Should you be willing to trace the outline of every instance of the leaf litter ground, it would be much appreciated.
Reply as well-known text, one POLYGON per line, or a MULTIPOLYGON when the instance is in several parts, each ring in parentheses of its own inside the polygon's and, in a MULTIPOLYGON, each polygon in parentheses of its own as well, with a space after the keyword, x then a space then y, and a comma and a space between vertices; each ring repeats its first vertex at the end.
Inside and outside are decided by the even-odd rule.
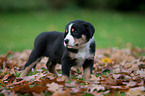
MULTIPOLYGON (((49 73, 47 69, 45 64, 46 64, 48 58, 43 58, 37 65, 35 69, 35 71, 30 72, 28 76, 21 78, 19 77, 28 58, 31 52, 31 50, 25 50, 22 52, 16 52, 14 53, 10 51, 5 55, 1 55, 0 58, 0 95, 11 96, 29 95, 40 96, 83 96, 111 96, 120 95, 120 96, 124 95, 131 96, 144 96, 145 94, 145 58, 144 53, 145 55, 145 49, 136 48, 126 49, 121 49, 113 48, 111 49, 97 49, 95 54, 93 70, 93 74, 91 76, 90 80, 88 81, 83 80, 82 69, 83 68, 72 68, 71 73, 71 80, 67 81, 65 81, 61 80, 61 76, 56 76, 55 74, 49 73)), ((61 65, 57 64, 56 69, 61 75, 61 65)))

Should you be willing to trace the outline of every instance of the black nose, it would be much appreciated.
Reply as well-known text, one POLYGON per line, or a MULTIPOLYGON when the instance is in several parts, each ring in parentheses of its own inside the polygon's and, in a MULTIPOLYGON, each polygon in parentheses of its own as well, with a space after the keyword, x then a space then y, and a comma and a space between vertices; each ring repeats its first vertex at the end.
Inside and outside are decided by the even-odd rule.
POLYGON ((67 39, 65 39, 65 43, 68 44, 69 40, 67 39))
POLYGON ((78 46, 78 44, 74 44, 77 46, 78 46))

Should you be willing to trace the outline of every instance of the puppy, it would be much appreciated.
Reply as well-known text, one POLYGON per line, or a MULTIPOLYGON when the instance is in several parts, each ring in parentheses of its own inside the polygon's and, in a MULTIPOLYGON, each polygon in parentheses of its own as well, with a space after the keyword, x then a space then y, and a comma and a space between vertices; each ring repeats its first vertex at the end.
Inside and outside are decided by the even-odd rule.
POLYGON ((36 63, 40 61, 42 57, 47 56, 45 57, 49 57, 49 59, 46 64, 49 71, 49 72, 57 74, 56 70, 55 69, 56 64, 62 64, 62 76, 66 78, 70 77, 70 71, 72 66, 76 66, 78 67, 83 66, 83 72, 84 76, 83 76, 85 80, 88 80, 92 72, 94 61, 95 47, 95 43, 93 35, 95 31, 95 29, 92 24, 89 23, 82 20, 74 20, 66 25, 65 32, 66 33, 56 32, 57 31, 49 32, 44 32, 38 35, 36 39, 35 38, 34 48, 31 53, 27 62, 24 67, 24 71, 22 72, 21 77, 23 77, 27 75, 31 68, 36 66, 36 63))

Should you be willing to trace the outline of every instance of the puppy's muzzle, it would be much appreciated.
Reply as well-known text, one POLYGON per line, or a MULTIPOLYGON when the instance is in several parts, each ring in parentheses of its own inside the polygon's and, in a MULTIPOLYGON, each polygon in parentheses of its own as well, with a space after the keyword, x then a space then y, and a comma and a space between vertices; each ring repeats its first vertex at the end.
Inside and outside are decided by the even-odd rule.
POLYGON ((69 39, 65 39, 64 41, 64 45, 69 48, 77 47, 79 44, 78 43, 73 46, 71 45, 69 45, 69 39))
POLYGON ((64 41, 66 45, 70 42, 68 41, 70 40, 66 39, 64 41))

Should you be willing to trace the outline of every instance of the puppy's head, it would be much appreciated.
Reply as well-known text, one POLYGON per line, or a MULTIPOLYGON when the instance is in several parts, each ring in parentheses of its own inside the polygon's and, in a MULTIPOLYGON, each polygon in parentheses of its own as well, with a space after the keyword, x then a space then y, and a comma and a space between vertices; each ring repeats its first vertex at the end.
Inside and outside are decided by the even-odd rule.
POLYGON ((92 38, 95 31, 95 29, 92 24, 89 23, 82 20, 75 20, 67 24, 64 36, 64 45, 69 48, 78 48, 82 45, 86 43, 92 38))

